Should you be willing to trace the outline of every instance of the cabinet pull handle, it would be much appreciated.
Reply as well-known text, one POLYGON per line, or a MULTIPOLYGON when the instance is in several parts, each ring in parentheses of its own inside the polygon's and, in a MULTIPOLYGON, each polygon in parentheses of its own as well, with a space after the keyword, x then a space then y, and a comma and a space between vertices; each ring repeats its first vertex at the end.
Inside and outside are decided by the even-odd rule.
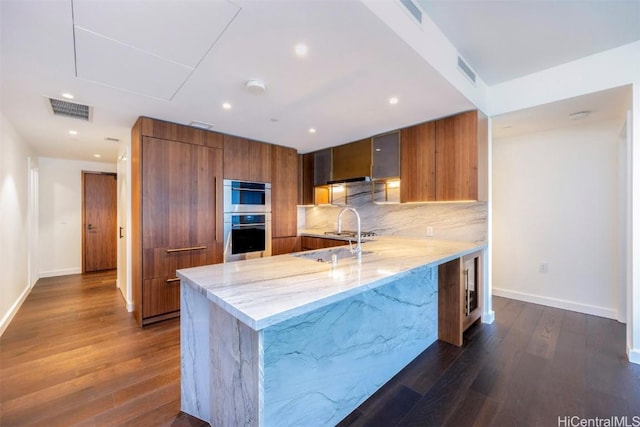
POLYGON ((166 283, 171 283, 175 282, 180 281, 180 279, 176 277, 177 278, 168 279, 167 278, 166 283))
POLYGON ((201 250, 207 249, 207 246, 195 246, 193 247, 178 248, 172 249, 167 249, 166 252, 167 253, 182 252, 186 251, 201 250))
POLYGON ((466 298, 466 305, 465 316, 468 316, 470 313, 470 298, 469 277, 469 269, 465 269, 464 273, 465 275, 465 284, 466 298))

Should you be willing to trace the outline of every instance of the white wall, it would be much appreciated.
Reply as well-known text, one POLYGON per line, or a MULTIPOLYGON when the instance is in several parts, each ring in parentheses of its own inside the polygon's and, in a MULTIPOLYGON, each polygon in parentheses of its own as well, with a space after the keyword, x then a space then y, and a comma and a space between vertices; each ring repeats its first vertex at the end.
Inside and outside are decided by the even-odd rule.
POLYGON ((630 145, 629 150, 631 161, 626 165, 629 169, 630 199, 628 215, 630 219, 629 229, 629 236, 627 248, 628 265, 627 272, 627 308, 628 312, 627 333, 627 352, 629 360, 640 365, 640 81, 633 85, 632 107, 629 119, 631 124, 628 128, 628 132, 631 136, 628 140, 630 145))
POLYGON ((118 225, 122 230, 122 234, 119 238, 117 253, 118 258, 117 265, 117 284, 125 300, 128 312, 132 312, 134 308, 132 292, 132 286, 131 279, 132 275, 131 256, 131 241, 128 237, 130 233, 132 221, 131 216, 131 183, 130 142, 121 145, 119 152, 119 159, 117 164, 118 184, 118 225))
POLYGON ((48 158, 39 158, 39 175, 40 179, 39 196, 40 219, 39 224, 39 243, 40 277, 46 277, 80 273, 82 269, 82 171, 116 172, 116 164, 107 163, 48 158))
POLYGON ((542 132, 493 141, 493 290, 495 294, 616 319, 618 315, 620 284, 618 255, 619 243, 618 138, 621 130, 618 122, 607 121, 542 132), (539 272, 540 263, 548 263, 548 273, 539 272))
MULTIPOLYGON (((0 334, 4 331, 28 294, 33 283, 29 283, 29 247, 28 243, 29 227, 29 163, 34 154, 30 147, 21 139, 10 122, 0 112, 0 265, 2 276, 0 283, 0 334)), ((34 277, 32 282, 38 278, 34 277)))

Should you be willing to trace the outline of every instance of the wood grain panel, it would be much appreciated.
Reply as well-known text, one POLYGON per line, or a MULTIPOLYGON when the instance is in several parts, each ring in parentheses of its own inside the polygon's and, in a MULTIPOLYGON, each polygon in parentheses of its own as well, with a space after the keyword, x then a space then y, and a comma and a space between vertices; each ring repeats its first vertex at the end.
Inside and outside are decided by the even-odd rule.
POLYGON ((314 153, 298 154, 298 205, 314 205, 314 153))
POLYGON ((456 259, 438 266, 438 339, 460 347, 463 339, 462 319, 461 282, 461 270, 460 259, 456 259))
POLYGON ((249 157, 249 142, 247 139, 229 135, 224 135, 224 169, 223 174, 225 179, 249 180, 249 173, 248 169, 249 165, 248 161, 249 157))
POLYGON ((193 144, 207 146, 211 148, 223 149, 223 134, 178 124, 150 118, 143 117, 139 119, 141 126, 140 131, 142 136, 147 136, 156 138, 193 144))
POLYGON ((478 194, 478 153, 477 140, 478 134, 477 111, 471 111, 436 121, 436 200, 477 200, 478 194))
POLYGON ((256 141, 249 141, 249 160, 247 168, 249 172, 248 180, 259 182, 270 182, 272 173, 271 158, 272 145, 256 141))
POLYGON ((158 278, 144 280, 143 291, 143 317, 146 318, 178 311, 180 308, 180 281, 166 281, 174 278, 158 278))
POLYGON ((332 180, 339 180, 357 177, 371 176, 371 165, 372 161, 371 146, 371 138, 365 139, 338 146, 332 148, 332 180))
POLYGON ((272 238, 297 236, 297 211, 298 177, 298 162, 297 153, 295 149, 278 146, 273 146, 271 150, 273 170, 272 176, 270 180, 272 185, 272 238))
POLYGON ((285 237, 281 238, 276 238, 272 239, 272 255, 276 255, 287 254, 300 251, 300 245, 301 239, 297 237, 285 237))
POLYGON ((436 139, 436 127, 434 122, 429 122, 402 129, 401 134, 400 170, 401 184, 401 202, 436 201, 436 159, 435 155, 436 139))
POLYGON ((350 242, 343 240, 326 238, 307 236, 301 236, 301 251, 320 249, 348 245, 350 242))

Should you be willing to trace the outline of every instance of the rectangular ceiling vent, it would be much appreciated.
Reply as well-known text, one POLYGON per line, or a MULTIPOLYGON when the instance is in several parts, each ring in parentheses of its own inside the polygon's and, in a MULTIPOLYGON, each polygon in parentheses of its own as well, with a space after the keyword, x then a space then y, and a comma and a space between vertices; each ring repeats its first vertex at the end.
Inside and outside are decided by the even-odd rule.
POLYGON ((105 142, 118 143, 120 142, 120 139, 112 137, 106 137, 104 138, 105 142))
POLYGON ((470 79, 470 80, 474 85, 475 87, 476 79, 476 75, 460 56, 458 56, 458 60, 457 63, 458 67, 466 77, 470 79))
POLYGON ((67 117, 87 121, 91 120, 92 107, 85 105, 57 99, 49 98, 50 104, 54 115, 67 117))
POLYGON ((190 123, 190 126, 200 129, 207 130, 209 130, 213 128, 213 125, 210 124, 205 122, 197 121, 196 122, 195 120, 190 123))
POLYGON ((401 3, 409 12, 419 23, 422 23, 422 13, 420 9, 410 0, 400 0, 401 3))

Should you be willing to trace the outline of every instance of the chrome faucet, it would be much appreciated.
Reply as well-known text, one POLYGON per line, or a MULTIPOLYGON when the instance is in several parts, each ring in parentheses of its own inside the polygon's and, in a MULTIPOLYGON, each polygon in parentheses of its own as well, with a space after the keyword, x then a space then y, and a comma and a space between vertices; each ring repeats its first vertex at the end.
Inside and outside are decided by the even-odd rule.
POLYGON ((342 216, 345 211, 351 211, 355 214, 357 222, 357 243, 356 248, 351 252, 356 254, 357 259, 361 259, 362 250, 361 249, 361 220, 359 215, 355 208, 349 207, 344 207, 340 212, 338 216, 338 220, 337 231, 339 235, 342 231, 342 216))

